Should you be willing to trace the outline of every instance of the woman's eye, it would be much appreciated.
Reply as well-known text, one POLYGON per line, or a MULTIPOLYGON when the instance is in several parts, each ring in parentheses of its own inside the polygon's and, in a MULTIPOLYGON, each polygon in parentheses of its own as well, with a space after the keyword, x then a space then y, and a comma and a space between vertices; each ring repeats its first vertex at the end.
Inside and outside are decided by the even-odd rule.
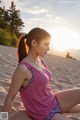
POLYGON ((49 45, 47 42, 45 45, 49 45))
POLYGON ((47 46, 49 46, 49 44, 44 44, 47 46))

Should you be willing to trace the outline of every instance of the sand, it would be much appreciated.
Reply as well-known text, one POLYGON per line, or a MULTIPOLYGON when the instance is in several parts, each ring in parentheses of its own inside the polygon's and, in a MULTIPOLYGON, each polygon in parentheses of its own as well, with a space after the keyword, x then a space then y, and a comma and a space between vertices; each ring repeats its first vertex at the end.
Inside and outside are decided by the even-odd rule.
MULTIPOLYGON (((49 68, 52 72, 51 86, 53 90, 54 91, 58 91, 67 89, 72 88, 80 88, 80 61, 76 60, 69 59, 58 56, 47 54, 49 55, 46 55, 44 59, 45 59, 46 63, 47 64, 49 68)), ((8 92, 8 88, 9 89, 12 77, 13 74, 16 68, 17 64, 17 57, 16 52, 17 52, 16 48, 4 46, 0 45, 0 110, 2 113, 2 108, 4 104, 5 99, 8 92)), ((15 98, 14 101, 13 107, 10 115, 10 120, 27 120, 26 116, 26 112, 20 97, 19 93, 18 93, 15 98)), ((80 113, 71 113, 69 114, 64 114, 65 116, 70 117, 74 120, 80 120, 80 113)))

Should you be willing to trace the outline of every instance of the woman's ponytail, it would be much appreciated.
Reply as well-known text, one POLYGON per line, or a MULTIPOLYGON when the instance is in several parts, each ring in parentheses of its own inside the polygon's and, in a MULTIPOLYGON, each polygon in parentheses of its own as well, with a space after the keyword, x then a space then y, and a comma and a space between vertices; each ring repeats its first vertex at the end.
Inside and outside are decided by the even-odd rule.
POLYGON ((23 36, 19 39, 18 48, 18 62, 21 62, 24 57, 27 56, 28 53, 27 52, 28 47, 27 49, 28 46, 26 44, 27 36, 28 35, 23 36))

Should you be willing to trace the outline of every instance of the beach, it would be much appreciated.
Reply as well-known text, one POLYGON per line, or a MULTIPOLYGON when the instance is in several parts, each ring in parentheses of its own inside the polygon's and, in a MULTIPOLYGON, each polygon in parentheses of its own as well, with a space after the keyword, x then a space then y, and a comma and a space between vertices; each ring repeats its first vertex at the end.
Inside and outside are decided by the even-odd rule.
MULTIPOLYGON (((75 60, 67 58, 64 58, 59 56, 48 54, 44 57, 44 59, 48 67, 52 73, 51 83, 51 87, 53 91, 60 91, 68 89, 76 88, 80 88, 80 62, 79 60, 75 60)), ((2 112, 2 110, 6 96, 8 92, 12 78, 12 76, 15 70, 18 63, 17 58, 17 49, 12 47, 8 47, 6 46, 0 45, 0 112, 2 112)), ((26 111, 21 100, 19 93, 18 93, 15 98, 14 101, 11 113, 10 114, 10 120, 27 120, 26 117, 26 111)), ((65 116, 70 117, 74 120, 80 120, 80 113, 66 113, 65 116)))

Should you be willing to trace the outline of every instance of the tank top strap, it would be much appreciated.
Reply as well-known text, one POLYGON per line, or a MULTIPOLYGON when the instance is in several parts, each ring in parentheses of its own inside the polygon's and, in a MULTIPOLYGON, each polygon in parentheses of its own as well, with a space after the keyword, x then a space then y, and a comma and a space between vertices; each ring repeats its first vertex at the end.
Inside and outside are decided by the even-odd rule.
POLYGON ((29 65, 31 64, 26 63, 28 62, 22 61, 18 64, 23 64, 28 67, 26 68, 30 68, 28 69, 33 68, 29 65))
MULTIPOLYGON (((24 65, 28 67, 26 68, 32 69, 35 67, 33 66, 27 62, 23 61, 22 61, 18 64, 24 64, 24 65)), ((41 61, 44 67, 47 68, 48 68, 46 64, 42 58, 41 61)))
POLYGON ((45 68, 46 67, 47 69, 47 66, 43 59, 41 59, 41 61, 45 68))

